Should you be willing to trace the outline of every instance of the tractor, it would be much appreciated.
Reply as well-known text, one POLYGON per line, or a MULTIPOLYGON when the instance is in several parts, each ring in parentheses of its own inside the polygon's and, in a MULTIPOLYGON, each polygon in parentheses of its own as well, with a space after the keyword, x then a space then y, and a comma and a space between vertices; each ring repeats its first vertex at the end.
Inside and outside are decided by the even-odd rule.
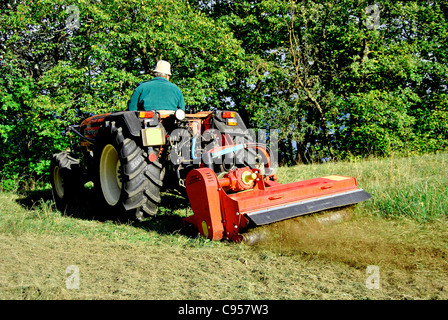
POLYGON ((157 215, 161 190, 178 190, 188 198, 193 214, 183 219, 184 226, 192 229, 207 239, 218 240, 241 241, 243 233, 250 227, 263 225, 294 217, 350 205, 369 199, 371 195, 358 187, 356 178, 334 175, 286 184, 279 183, 271 162, 273 157, 266 143, 260 143, 246 127, 238 112, 225 110, 205 111, 187 114, 181 108, 176 111, 126 111, 106 113, 89 117, 77 125, 71 125, 66 129, 79 137, 79 144, 71 151, 67 150, 53 155, 50 167, 50 177, 56 206, 62 208, 75 198, 84 184, 93 180, 95 196, 102 206, 101 211, 110 214, 118 214, 142 221, 149 217, 157 215))

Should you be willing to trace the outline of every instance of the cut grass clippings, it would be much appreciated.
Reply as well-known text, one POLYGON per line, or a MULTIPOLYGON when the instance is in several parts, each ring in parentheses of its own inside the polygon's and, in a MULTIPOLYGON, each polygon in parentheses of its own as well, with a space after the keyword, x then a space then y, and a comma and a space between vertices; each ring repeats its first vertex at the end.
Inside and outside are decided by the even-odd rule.
POLYGON ((159 217, 140 223, 123 223, 98 217, 96 212, 92 211, 94 200, 90 191, 86 189, 79 204, 60 212, 55 210, 50 189, 18 194, 0 192, 0 299, 280 299, 448 299, 447 265, 448 239, 446 214, 448 177, 448 154, 434 154, 407 158, 375 159, 351 162, 278 168, 279 181, 285 183, 332 174, 355 176, 360 186, 372 194, 373 198, 356 206, 330 212, 292 219, 249 231, 268 235, 255 244, 218 242, 187 236, 180 231, 181 219, 192 212, 183 198, 167 194, 161 195, 164 200, 159 217), (380 289, 368 289, 365 283, 369 275, 365 272, 370 264, 379 267, 380 289), (68 266, 75 266, 79 269, 80 289, 67 289, 68 266), (332 217, 341 213, 353 216, 351 220, 335 223, 332 217))

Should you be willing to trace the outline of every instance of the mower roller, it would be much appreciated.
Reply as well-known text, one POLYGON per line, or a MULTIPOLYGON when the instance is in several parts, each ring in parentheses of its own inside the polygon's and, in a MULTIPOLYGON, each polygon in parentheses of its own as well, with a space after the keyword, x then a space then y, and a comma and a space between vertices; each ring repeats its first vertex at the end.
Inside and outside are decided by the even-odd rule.
POLYGON ((241 241, 244 232, 252 226, 259 226, 303 215, 354 204, 369 199, 370 195, 357 186, 356 178, 334 175, 286 184, 281 184, 271 169, 271 156, 266 144, 258 142, 248 131, 238 113, 234 111, 204 111, 187 115, 180 109, 175 112, 155 111, 127 111, 107 113, 89 117, 79 125, 70 126, 67 131, 75 133, 81 140, 71 151, 64 151, 53 155, 50 170, 51 181, 57 206, 63 210, 81 185, 93 180, 96 194, 102 204, 100 213, 121 213, 139 220, 156 215, 161 201, 160 190, 177 190, 187 195, 194 214, 183 219, 183 224, 211 240, 241 241))

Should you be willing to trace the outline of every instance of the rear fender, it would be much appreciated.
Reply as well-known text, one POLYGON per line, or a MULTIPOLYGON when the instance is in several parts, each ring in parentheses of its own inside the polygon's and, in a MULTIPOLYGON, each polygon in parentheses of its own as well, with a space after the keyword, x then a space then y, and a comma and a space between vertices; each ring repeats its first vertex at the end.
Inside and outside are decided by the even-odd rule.
POLYGON ((156 111, 153 118, 139 118, 140 111, 123 111, 121 112, 107 113, 94 116, 88 118, 83 121, 80 126, 81 134, 90 139, 95 139, 99 131, 106 121, 115 122, 117 126, 123 128, 125 136, 139 138, 141 134, 141 130, 143 127, 143 122, 146 122, 145 126, 158 126, 160 123, 160 116, 156 111))
POLYGON ((160 115, 155 112, 153 118, 139 118, 140 112, 136 111, 124 111, 120 112, 112 113, 103 120, 108 121, 115 121, 117 125, 122 128, 125 132, 125 136, 132 136, 136 138, 140 137, 141 131, 143 127, 142 122, 145 121, 147 122, 146 126, 152 126, 150 127, 157 126, 160 122, 160 115))

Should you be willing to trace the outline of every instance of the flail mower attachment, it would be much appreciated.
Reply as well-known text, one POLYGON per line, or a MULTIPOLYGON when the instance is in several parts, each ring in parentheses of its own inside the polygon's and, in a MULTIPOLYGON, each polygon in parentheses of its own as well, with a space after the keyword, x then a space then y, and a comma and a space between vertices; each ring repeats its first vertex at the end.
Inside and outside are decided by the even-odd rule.
POLYGON ((186 180, 186 188, 189 200, 194 214, 184 219, 184 224, 197 230, 203 237, 213 240, 219 240, 242 241, 241 233, 251 224, 259 226, 303 215, 354 204, 368 199, 372 196, 357 186, 356 178, 334 175, 286 184, 279 184, 275 175, 265 177, 256 169, 246 167, 230 171, 220 179, 211 168, 201 168, 190 171, 186 180))

